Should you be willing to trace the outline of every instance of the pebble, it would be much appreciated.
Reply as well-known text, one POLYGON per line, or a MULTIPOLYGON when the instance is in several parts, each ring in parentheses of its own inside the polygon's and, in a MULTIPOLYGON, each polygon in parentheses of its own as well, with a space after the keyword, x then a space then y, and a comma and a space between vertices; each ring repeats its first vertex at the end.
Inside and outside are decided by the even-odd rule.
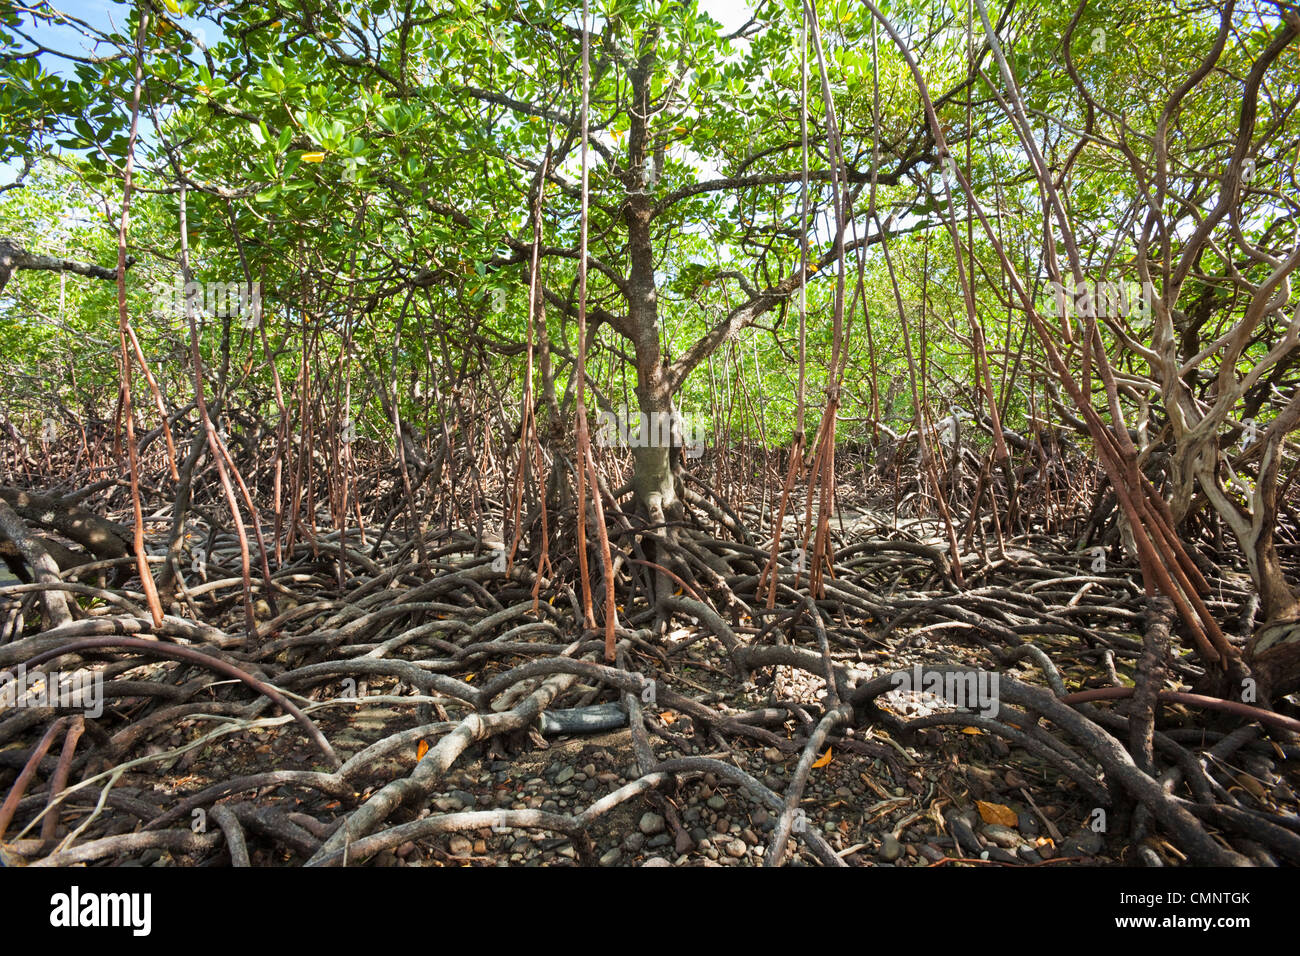
POLYGON ((1005 849, 1013 849, 1022 842, 1019 834, 1007 827, 997 824, 988 824, 983 827, 983 834, 991 842, 1005 849))
POLYGON ((671 867, 672 863, 667 859, 660 857, 651 857, 641 864, 641 867, 671 867))
POLYGON ((729 856, 736 859, 743 858, 748 851, 748 847, 743 840, 733 839, 726 844, 726 851, 729 856))
POLYGON ((646 836, 638 832, 627 834, 623 841, 623 848, 629 852, 634 853, 639 852, 645 844, 646 840, 646 836))
POLYGON ((464 856, 468 855, 472 852, 473 846, 472 842, 467 838, 461 835, 455 835, 449 840, 448 847, 451 854, 455 856, 464 856))
POLYGON ((1034 848, 1027 845, 1021 845, 1016 851, 1021 860, 1032 865, 1041 862, 1043 858, 1039 854, 1034 848))
POLYGON ((964 818, 954 813, 950 813, 946 817, 950 830, 958 845, 962 850, 970 854, 977 855, 982 852, 982 845, 969 824, 964 818))
POLYGON ((710 796, 706 802, 706 803, 709 808, 715 811, 720 811, 724 809, 726 805, 725 799, 719 795, 710 796))
MULTIPOLYGON (((638 828, 642 834, 649 836, 663 832, 666 824, 663 816, 653 812, 646 812, 641 817, 638 823, 638 828)), ((665 860, 663 865, 671 865, 665 860)))
POLYGON ((574 777, 575 771, 573 767, 565 767, 557 774, 554 781, 557 785, 561 785, 567 782, 574 777))
POLYGON ((898 859, 903 853, 903 848, 899 841, 891 834, 883 834, 881 841, 881 845, 877 853, 878 857, 887 862, 892 862, 898 859))
POLYGON ((1061 856, 1094 856, 1102 850, 1104 843, 1102 836, 1086 827, 1080 827, 1065 840, 1060 849, 1061 856))

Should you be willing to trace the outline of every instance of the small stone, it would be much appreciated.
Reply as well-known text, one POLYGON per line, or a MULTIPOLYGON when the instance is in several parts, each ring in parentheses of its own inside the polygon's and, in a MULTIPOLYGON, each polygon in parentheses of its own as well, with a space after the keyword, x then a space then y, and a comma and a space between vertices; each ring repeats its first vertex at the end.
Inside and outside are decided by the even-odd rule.
POLYGON ((618 847, 614 847, 600 856, 599 861, 600 866, 611 866, 617 862, 621 856, 621 851, 618 847))
POLYGON ((937 862, 945 858, 944 852, 938 847, 932 844, 928 843, 921 846, 919 852, 927 859, 933 862, 937 862))
POLYGON ((1020 774, 1016 770, 1012 769, 1007 771, 1004 777, 1005 782, 1008 787, 1015 789, 1023 788, 1028 786, 1028 781, 1020 774))
POLYGON ((782 754, 780 750, 774 747, 771 747, 764 750, 763 755, 765 760, 771 763, 781 762, 782 758, 782 754))
POLYGON ((567 782, 574 777, 575 771, 573 767, 565 767, 557 774, 554 781, 556 785, 561 785, 567 782))
POLYGON ((1060 852, 1062 856, 1094 856, 1102 850, 1104 843, 1102 836, 1087 827, 1080 827, 1061 845, 1060 852))
POLYGON ((477 855, 486 855, 488 851, 486 840, 480 838, 474 841, 473 846, 473 853, 477 855))
POLYGON ((726 844, 726 851, 729 856, 736 859, 743 858, 748 851, 748 847, 743 840, 733 839, 726 844))
POLYGON ((1043 858, 1040 855, 1034 848, 1023 844, 1016 849, 1016 853, 1024 863, 1035 864, 1041 862, 1043 858))
POLYGON ((982 845, 974 831, 963 817, 955 813, 950 813, 946 817, 950 830, 960 849, 970 854, 977 855, 982 852, 982 845))
MULTIPOLYGON (((638 823, 638 828, 642 834, 649 836, 660 833, 665 829, 665 821, 662 815, 652 812, 646 812, 641 817, 638 823)), ((665 865, 671 865, 665 860, 665 865)))
POLYGON ((456 835, 450 838, 448 845, 449 851, 453 856, 467 856, 472 852, 473 846, 471 841, 467 838, 461 835, 456 835))
POLYGON ((631 853, 635 853, 640 851, 646 842, 646 836, 638 832, 627 834, 622 843, 624 849, 631 853))
POLYGON ((887 862, 892 862, 898 859, 903 852, 902 844, 891 834, 884 834, 882 837, 881 846, 877 852, 878 857, 887 862))
POLYGON ((707 806, 714 811, 720 811, 724 809, 726 805, 725 799, 719 795, 714 794, 706 802, 707 806))
POLYGON ((1029 839, 1033 839, 1039 835, 1040 827, 1036 818, 1030 814, 1023 812, 1017 815, 1017 828, 1022 837, 1029 839))
POLYGON ((1017 832, 999 824, 989 824, 983 827, 983 835, 991 842, 1005 849, 1014 849, 1022 840, 1017 832))
POLYGON ((642 868, 649 867, 671 867, 672 863, 667 859, 660 857, 651 857, 641 864, 642 868))

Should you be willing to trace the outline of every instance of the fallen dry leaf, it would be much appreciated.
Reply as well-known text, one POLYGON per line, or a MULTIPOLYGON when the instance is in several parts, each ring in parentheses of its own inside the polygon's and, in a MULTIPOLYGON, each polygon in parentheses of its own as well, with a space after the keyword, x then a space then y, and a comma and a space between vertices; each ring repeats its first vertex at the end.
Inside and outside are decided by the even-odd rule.
POLYGON ((990 824, 997 824, 1013 828, 1017 826, 1018 818, 1016 812, 1006 805, 976 800, 976 806, 984 822, 990 824))

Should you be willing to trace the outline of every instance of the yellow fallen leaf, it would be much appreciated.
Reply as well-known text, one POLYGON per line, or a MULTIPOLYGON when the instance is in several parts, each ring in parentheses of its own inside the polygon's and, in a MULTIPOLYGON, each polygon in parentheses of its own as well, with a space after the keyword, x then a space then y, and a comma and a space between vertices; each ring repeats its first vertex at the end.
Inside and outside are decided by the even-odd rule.
POLYGON ((430 746, 426 740, 422 739, 418 742, 417 751, 417 761, 422 760, 429 750, 430 746))
POLYGON ((1006 805, 976 800, 976 806, 984 823, 1002 825, 1008 827, 1016 827, 1018 820, 1016 812, 1006 805))
POLYGON ((828 747, 828 748, 824 755, 817 760, 812 764, 812 768, 821 768, 829 765, 832 759, 832 748, 828 747))
POLYGON ((302 157, 302 162, 315 163, 323 162, 325 156, 325 152, 311 152, 309 153, 304 153, 302 157))
POLYGON ((659 715, 660 719, 667 725, 674 723, 677 718, 671 711, 665 711, 659 715))
POLYGON ((984 735, 985 732, 978 728, 971 726, 969 726, 962 729, 961 733, 968 735, 984 735))

